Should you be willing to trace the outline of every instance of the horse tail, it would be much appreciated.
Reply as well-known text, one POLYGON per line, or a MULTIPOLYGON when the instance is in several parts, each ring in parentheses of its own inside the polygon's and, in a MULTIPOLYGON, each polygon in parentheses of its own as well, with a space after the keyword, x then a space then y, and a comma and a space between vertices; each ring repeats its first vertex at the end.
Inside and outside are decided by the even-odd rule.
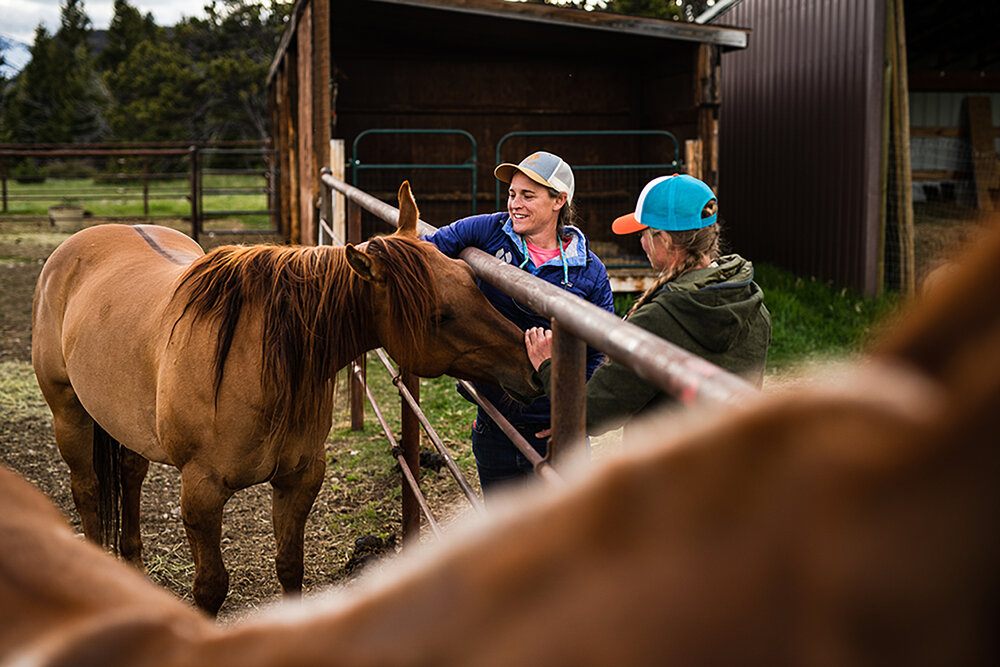
POLYGON ((99 536, 100 542, 104 547, 118 554, 120 545, 120 524, 122 487, 121 480, 121 444, 113 438, 94 421, 93 462, 99 485, 98 502, 98 513, 100 532, 99 536))

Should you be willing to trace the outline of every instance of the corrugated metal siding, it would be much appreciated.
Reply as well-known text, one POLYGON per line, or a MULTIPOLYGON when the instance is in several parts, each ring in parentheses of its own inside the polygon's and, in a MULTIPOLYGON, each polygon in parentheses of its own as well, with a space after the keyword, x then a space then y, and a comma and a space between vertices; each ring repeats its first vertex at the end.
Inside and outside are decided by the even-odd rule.
POLYGON ((802 274, 815 276, 869 292, 875 291, 877 258, 879 250, 879 161, 882 139, 884 24, 884 0, 746 0, 724 16, 725 23, 753 29, 748 50, 723 55, 722 112, 720 116, 720 210, 728 224, 726 234, 735 250, 755 260, 774 262, 802 274))

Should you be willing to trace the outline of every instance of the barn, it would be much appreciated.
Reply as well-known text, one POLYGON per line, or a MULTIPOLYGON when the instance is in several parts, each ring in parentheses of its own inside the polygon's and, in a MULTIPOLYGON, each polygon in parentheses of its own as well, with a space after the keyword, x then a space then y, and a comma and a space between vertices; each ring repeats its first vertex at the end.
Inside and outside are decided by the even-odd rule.
POLYGON ((720 201, 732 222, 728 238, 747 256, 874 295, 886 289, 910 292, 926 267, 919 263, 935 251, 915 252, 937 229, 993 209, 1000 177, 997 165, 997 126, 1000 122, 1000 49, 993 34, 1000 19, 999 3, 951 2, 944 0, 744 0, 730 3, 713 20, 751 28, 753 47, 724 53, 721 98, 728 113, 720 115, 720 201))
MULTIPOLYGON (((612 237, 609 221, 632 208, 644 182, 662 173, 687 172, 717 185, 722 54, 747 47, 749 35, 744 29, 638 18, 545 5, 485 0, 299 0, 271 67, 267 81, 273 142, 280 162, 281 229, 289 241, 316 242, 320 168, 329 165, 340 178, 390 203, 401 180, 410 179, 424 219, 439 226, 466 215, 502 209, 505 197, 491 171, 499 161, 516 161, 539 148, 558 153, 575 168, 579 222, 610 269, 616 289, 634 289, 649 272, 637 240, 612 237)), ((379 221, 363 219, 365 234, 384 231, 379 221)))

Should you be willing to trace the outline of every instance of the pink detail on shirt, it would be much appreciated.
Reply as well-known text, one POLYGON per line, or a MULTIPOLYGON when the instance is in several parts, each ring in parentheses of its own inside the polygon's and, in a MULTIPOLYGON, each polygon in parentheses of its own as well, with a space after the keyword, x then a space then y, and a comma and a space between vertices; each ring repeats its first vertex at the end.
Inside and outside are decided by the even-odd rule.
MULTIPOLYGON (((560 255, 560 250, 558 247, 553 249, 546 249, 540 248, 525 240, 525 243, 530 257, 535 266, 538 267, 550 260, 560 255)), ((563 243, 563 249, 569 245, 570 241, 568 240, 563 243)))

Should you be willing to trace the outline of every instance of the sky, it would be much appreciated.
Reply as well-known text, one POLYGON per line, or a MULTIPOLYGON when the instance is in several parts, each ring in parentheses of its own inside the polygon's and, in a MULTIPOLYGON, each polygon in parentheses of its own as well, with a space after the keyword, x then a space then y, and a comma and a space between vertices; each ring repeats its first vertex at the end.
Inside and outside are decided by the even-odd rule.
MULTIPOLYGON (((0 0, 0 33, 30 46, 33 41, 36 28, 41 22, 51 35, 59 29, 61 0, 0 0)), ((129 4, 138 9, 141 14, 152 13, 155 23, 160 26, 172 26, 185 17, 204 17, 204 6, 209 0, 129 0, 129 4)), ((83 7, 93 24, 94 29, 107 29, 113 16, 114 0, 83 0, 83 7)))

